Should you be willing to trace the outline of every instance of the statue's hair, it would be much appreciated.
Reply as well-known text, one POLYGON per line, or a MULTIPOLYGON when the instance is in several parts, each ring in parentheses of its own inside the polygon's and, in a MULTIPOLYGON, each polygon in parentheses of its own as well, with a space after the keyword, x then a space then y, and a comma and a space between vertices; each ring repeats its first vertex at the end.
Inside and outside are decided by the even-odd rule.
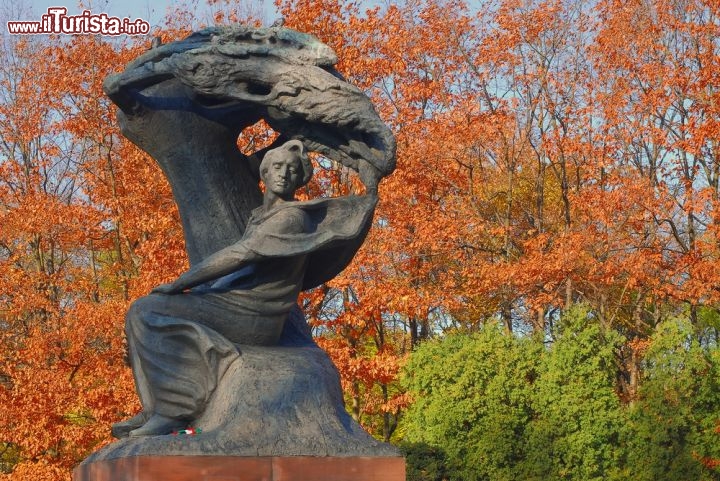
POLYGON ((267 151, 262 160, 259 168, 261 179, 268 170, 268 165, 273 157, 289 153, 296 156, 300 161, 299 165, 302 171, 302 177, 299 183, 298 188, 307 184, 313 175, 313 167, 305 150, 305 148, 301 141, 297 140, 291 140, 276 148, 267 151))

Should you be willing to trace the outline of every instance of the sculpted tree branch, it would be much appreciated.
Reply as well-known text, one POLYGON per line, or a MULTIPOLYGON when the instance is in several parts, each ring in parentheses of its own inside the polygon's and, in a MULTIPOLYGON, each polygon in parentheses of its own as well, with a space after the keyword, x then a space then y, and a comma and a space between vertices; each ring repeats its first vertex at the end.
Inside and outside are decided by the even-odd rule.
POLYGON ((337 59, 333 51, 312 36, 282 28, 253 28, 238 26, 209 28, 180 41, 154 48, 128 65, 124 72, 106 78, 104 90, 120 108, 119 118, 123 134, 155 158, 168 176, 181 213, 191 264, 240 237, 250 212, 261 200, 256 187, 257 175, 236 147, 237 136, 245 128, 263 119, 281 136, 273 148, 290 139, 300 140, 308 151, 315 151, 358 171, 369 192, 376 192, 379 180, 395 168, 395 142, 391 131, 378 116, 369 100, 360 90, 344 81, 333 67, 337 59), (209 235, 203 217, 220 218, 215 235, 209 235))

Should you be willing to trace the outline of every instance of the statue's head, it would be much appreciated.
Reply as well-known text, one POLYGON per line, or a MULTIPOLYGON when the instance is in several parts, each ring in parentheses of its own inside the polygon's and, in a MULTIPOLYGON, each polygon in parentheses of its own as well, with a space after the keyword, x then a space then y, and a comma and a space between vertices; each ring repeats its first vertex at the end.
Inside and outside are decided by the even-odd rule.
POLYGON ((312 176, 313 168, 302 143, 297 140, 291 140, 279 147, 268 151, 265 155, 260 165, 260 176, 268 190, 281 197, 290 196, 299 188, 307 184, 312 176))

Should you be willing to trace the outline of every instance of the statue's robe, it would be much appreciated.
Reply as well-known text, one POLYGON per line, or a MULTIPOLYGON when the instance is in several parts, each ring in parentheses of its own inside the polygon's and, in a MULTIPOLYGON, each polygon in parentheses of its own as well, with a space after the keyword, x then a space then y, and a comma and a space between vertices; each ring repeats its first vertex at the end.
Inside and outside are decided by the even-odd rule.
POLYGON ((243 236, 230 250, 237 245, 238 251, 252 251, 259 260, 211 283, 180 294, 151 294, 136 301, 129 310, 126 319, 126 331, 132 368, 144 411, 178 419, 194 419, 202 412, 228 366, 241 354, 237 345, 276 345, 290 311, 296 303, 299 292, 319 285, 331 279, 346 267, 361 244, 370 226, 376 201, 374 196, 349 197, 285 203, 265 213, 261 207, 254 211, 243 236))

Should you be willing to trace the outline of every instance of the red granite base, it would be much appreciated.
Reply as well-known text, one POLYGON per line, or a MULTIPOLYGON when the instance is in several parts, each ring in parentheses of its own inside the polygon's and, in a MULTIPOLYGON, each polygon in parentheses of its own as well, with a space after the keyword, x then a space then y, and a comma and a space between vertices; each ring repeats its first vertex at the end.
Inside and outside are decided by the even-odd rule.
POLYGON ((402 457, 240 457, 218 456, 139 456, 97 462, 79 466, 73 471, 73 481, 405 481, 405 463, 402 457))

